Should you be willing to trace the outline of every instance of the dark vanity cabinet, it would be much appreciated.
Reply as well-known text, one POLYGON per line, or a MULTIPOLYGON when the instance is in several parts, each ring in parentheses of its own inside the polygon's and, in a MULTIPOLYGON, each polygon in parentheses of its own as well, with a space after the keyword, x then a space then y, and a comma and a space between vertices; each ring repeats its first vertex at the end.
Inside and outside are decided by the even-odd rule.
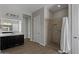
POLYGON ((2 50, 16 46, 21 45, 25 44, 24 43, 24 35, 16 35, 12 36, 8 36, 0 37, 0 50, 2 50))

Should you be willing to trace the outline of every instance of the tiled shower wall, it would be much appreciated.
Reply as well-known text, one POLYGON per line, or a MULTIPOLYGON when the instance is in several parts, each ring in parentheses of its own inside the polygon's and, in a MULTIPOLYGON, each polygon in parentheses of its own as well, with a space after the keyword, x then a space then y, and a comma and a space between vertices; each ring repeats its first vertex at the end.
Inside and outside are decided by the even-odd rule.
POLYGON ((68 16, 68 8, 64 8, 64 9, 59 10, 55 12, 51 12, 51 11, 49 12, 53 14, 51 14, 52 18, 50 19, 48 19, 48 27, 47 25, 48 29, 47 32, 48 32, 47 36, 49 37, 47 39, 49 44, 51 41, 51 43, 55 43, 59 45, 60 44, 61 34, 62 21, 62 18, 68 16))

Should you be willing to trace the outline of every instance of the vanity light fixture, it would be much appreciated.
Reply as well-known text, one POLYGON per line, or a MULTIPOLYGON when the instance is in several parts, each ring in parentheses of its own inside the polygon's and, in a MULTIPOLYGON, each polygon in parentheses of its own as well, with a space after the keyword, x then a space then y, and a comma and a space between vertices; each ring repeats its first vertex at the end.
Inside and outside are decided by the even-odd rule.
POLYGON ((20 17, 18 15, 10 13, 8 13, 4 14, 8 17, 16 18, 20 17))

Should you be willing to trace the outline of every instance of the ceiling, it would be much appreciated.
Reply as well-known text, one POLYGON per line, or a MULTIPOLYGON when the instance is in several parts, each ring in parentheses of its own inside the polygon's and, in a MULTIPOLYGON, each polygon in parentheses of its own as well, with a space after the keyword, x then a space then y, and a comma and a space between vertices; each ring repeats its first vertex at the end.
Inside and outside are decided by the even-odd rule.
POLYGON ((27 13, 31 13, 40 8, 46 5, 44 4, 0 4, 0 9, 5 10, 9 10, 20 11, 20 12, 23 11, 27 13))
POLYGON ((56 4, 54 5, 49 8, 51 10, 49 11, 55 12, 64 8, 67 8, 68 6, 68 4, 56 4), (58 6, 59 6, 59 7, 58 8, 58 6))
POLYGON ((62 8, 67 7, 67 5, 64 4, 62 4, 60 8, 57 7, 57 4, 0 4, 0 12, 4 13, 4 12, 15 12, 15 13, 21 13, 22 12, 22 13, 32 14, 32 12, 36 11, 38 9, 42 8, 42 7, 47 6, 49 7, 50 6, 50 8, 49 8, 53 12, 62 8), (2 12, 3 11, 3 12, 2 12))

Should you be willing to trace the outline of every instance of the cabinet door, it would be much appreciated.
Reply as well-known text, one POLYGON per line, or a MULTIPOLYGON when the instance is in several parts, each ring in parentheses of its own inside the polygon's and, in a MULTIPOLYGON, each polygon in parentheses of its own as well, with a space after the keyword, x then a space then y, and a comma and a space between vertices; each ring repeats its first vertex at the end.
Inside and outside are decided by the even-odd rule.
POLYGON ((16 45, 20 45, 24 43, 24 35, 18 35, 16 36, 15 37, 15 43, 16 45))
POLYGON ((7 36, 5 37, 1 37, 1 48, 2 50, 5 49, 15 46, 15 37, 11 36, 7 36))
POLYGON ((15 37, 12 36, 8 36, 7 38, 8 46, 11 47, 15 46, 15 37))
POLYGON ((8 39, 7 41, 6 37, 1 37, 1 50, 6 49, 8 46, 8 39))

